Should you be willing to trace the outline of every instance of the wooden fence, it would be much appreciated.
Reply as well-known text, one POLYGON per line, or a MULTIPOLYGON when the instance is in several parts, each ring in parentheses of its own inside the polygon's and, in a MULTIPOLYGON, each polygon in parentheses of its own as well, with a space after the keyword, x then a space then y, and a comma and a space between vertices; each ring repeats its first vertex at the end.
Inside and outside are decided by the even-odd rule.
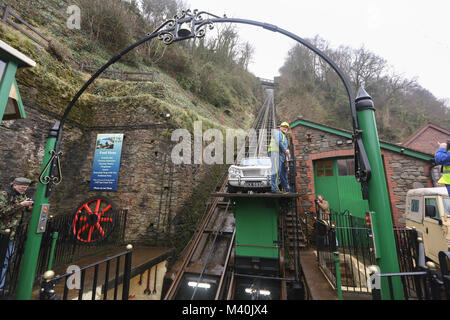
POLYGON ((43 47, 47 47, 48 43, 50 40, 43 35, 33 27, 27 23, 27 22, 20 18, 17 14, 12 11, 10 7, 2 4, 0 4, 0 7, 3 11, 2 18, 2 22, 7 24, 19 31, 25 35, 29 38, 43 47), (30 30, 24 30, 19 24, 23 25, 30 30), (46 45, 41 41, 42 40, 46 41, 46 45), (37 35, 41 40, 36 37, 37 35))
MULTIPOLYGON (((119 70, 105 70, 100 76, 100 78, 111 79, 125 81, 133 81, 142 82, 146 81, 155 82, 155 76, 154 72, 127 72, 119 70)), ((78 65, 81 72, 93 73, 97 71, 99 67, 87 65, 74 60, 78 65)))

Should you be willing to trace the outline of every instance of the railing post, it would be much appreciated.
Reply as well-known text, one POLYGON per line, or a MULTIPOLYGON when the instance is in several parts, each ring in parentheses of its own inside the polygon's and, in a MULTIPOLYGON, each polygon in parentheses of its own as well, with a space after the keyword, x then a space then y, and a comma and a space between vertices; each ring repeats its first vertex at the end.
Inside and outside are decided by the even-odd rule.
POLYGON ((122 296, 122 300, 128 300, 131 274, 132 251, 133 248, 134 247, 130 244, 126 247, 128 251, 125 256, 124 274, 123 281, 122 296))
POLYGON ((305 212, 304 216, 305 216, 306 233, 307 245, 310 246, 312 242, 310 238, 309 229, 309 224, 308 226, 309 221, 308 220, 308 212, 305 212))
POLYGON ((426 283, 428 288, 426 289, 429 295, 429 299, 432 300, 440 300, 442 299, 441 294, 441 287, 445 284, 441 281, 440 281, 437 275, 436 266, 433 262, 427 262, 427 266, 428 268, 426 278, 426 283))
POLYGON ((2 21, 5 22, 6 22, 9 14, 9 6, 6 5, 4 8, 4 12, 2 17, 2 21))
POLYGON ((41 283, 41 287, 39 295, 39 299, 42 300, 56 300, 56 295, 54 289, 56 283, 53 280, 55 273, 52 270, 46 271, 43 276, 43 280, 41 283))
POLYGON ((3 267, 9 245, 10 239, 11 229, 4 229, 0 234, 0 276, 1 278, 1 274, 3 267))
POLYGON ((58 232, 53 232, 52 237, 52 243, 50 252, 49 256, 49 260, 47 268, 47 270, 51 270, 54 258, 54 254, 56 245, 56 243, 58 236, 58 232))
POLYGON ((340 260, 339 253, 340 252, 336 251, 334 253, 334 260, 336 272, 336 285, 338 298, 339 300, 343 300, 341 283, 340 264, 340 260))
POLYGON ((11 260, 10 247, 10 241, 11 229, 4 229, 0 234, 0 296, 4 295, 5 293, 4 289, 6 285, 6 279, 11 260))
POLYGON ((439 254, 439 258, 440 268, 442 273, 443 283, 446 295, 446 299, 450 301, 450 251, 446 252, 444 251, 440 251, 439 254))

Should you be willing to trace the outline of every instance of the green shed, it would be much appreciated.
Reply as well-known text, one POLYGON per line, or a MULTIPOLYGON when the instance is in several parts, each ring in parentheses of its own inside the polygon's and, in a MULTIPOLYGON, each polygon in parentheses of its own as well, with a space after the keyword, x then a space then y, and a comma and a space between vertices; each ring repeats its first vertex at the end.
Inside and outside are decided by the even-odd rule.
POLYGON ((37 64, 32 60, 17 50, 0 40, 0 117, 0 125, 2 120, 23 119, 26 115, 20 95, 19 90, 15 76, 18 69, 26 67, 33 67, 37 64))

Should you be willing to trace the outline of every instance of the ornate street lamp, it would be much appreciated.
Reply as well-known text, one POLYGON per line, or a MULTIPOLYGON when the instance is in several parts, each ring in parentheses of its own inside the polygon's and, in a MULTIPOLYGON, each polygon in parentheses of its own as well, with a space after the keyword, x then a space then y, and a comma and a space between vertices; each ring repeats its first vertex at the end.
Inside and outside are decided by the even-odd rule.
MULTIPOLYGON (((58 184, 62 181, 60 161, 62 133, 65 122, 71 110, 79 98, 94 80, 110 66, 119 60, 124 55, 146 42, 156 38, 169 45, 175 42, 195 38, 201 38, 205 36, 207 29, 213 29, 216 23, 237 23, 258 26, 273 32, 278 32, 304 45, 325 60, 335 71, 343 83, 348 96, 351 111, 353 127, 353 140, 355 151, 355 174, 357 181, 361 183, 363 198, 368 199, 371 210, 376 212, 377 218, 383 216, 383 219, 373 219, 375 237, 378 238, 378 229, 390 229, 381 236, 377 245, 377 257, 382 271, 391 273, 398 272, 398 262, 393 253, 396 249, 392 226, 390 207, 385 205, 389 202, 386 185, 380 185, 379 178, 371 188, 370 182, 372 173, 371 167, 382 168, 381 156, 373 111, 373 102, 370 108, 371 97, 361 91, 357 100, 360 110, 356 108, 354 95, 349 82, 341 70, 327 55, 307 41, 292 33, 271 24, 250 20, 217 16, 204 11, 192 10, 185 10, 171 19, 166 21, 152 33, 128 47, 112 58, 94 74, 90 78, 77 93, 67 107, 59 123, 52 128, 47 144, 41 173, 37 190, 33 214, 31 219, 24 259, 24 266, 21 270, 18 291, 18 299, 30 299, 37 260, 37 256, 42 235, 35 232, 40 216, 40 205, 47 205, 49 197, 54 185, 58 184), (375 130, 375 132, 368 135, 359 125, 358 114, 359 110, 364 111, 364 119, 371 124, 369 130, 375 130), (371 146, 373 157, 369 160, 366 153, 367 146, 371 146), (384 204, 381 208, 375 205, 380 201, 384 204), (389 260, 381 259, 389 252, 389 260), (377 221, 383 221, 383 224, 377 225, 377 221), (374 193, 368 192, 375 189, 374 193)), ((401 284, 396 282, 394 288, 396 298, 402 298, 401 284)))

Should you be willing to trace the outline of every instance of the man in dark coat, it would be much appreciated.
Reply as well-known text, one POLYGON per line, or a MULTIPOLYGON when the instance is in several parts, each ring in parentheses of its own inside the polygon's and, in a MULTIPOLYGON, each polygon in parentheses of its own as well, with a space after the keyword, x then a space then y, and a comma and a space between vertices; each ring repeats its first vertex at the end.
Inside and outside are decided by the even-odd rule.
POLYGON ((0 257, 5 256, 4 261, 0 262, 0 267, 1 271, 0 276, 0 290, 3 290, 7 269, 14 252, 15 246, 15 241, 14 243, 16 229, 27 217, 24 215, 32 210, 33 202, 26 194, 27 189, 31 183, 31 180, 24 178, 16 178, 8 189, 0 192, 0 231, 3 237, 9 235, 9 243, 4 247, 0 248, 0 250, 7 252, 0 252, 0 257))

